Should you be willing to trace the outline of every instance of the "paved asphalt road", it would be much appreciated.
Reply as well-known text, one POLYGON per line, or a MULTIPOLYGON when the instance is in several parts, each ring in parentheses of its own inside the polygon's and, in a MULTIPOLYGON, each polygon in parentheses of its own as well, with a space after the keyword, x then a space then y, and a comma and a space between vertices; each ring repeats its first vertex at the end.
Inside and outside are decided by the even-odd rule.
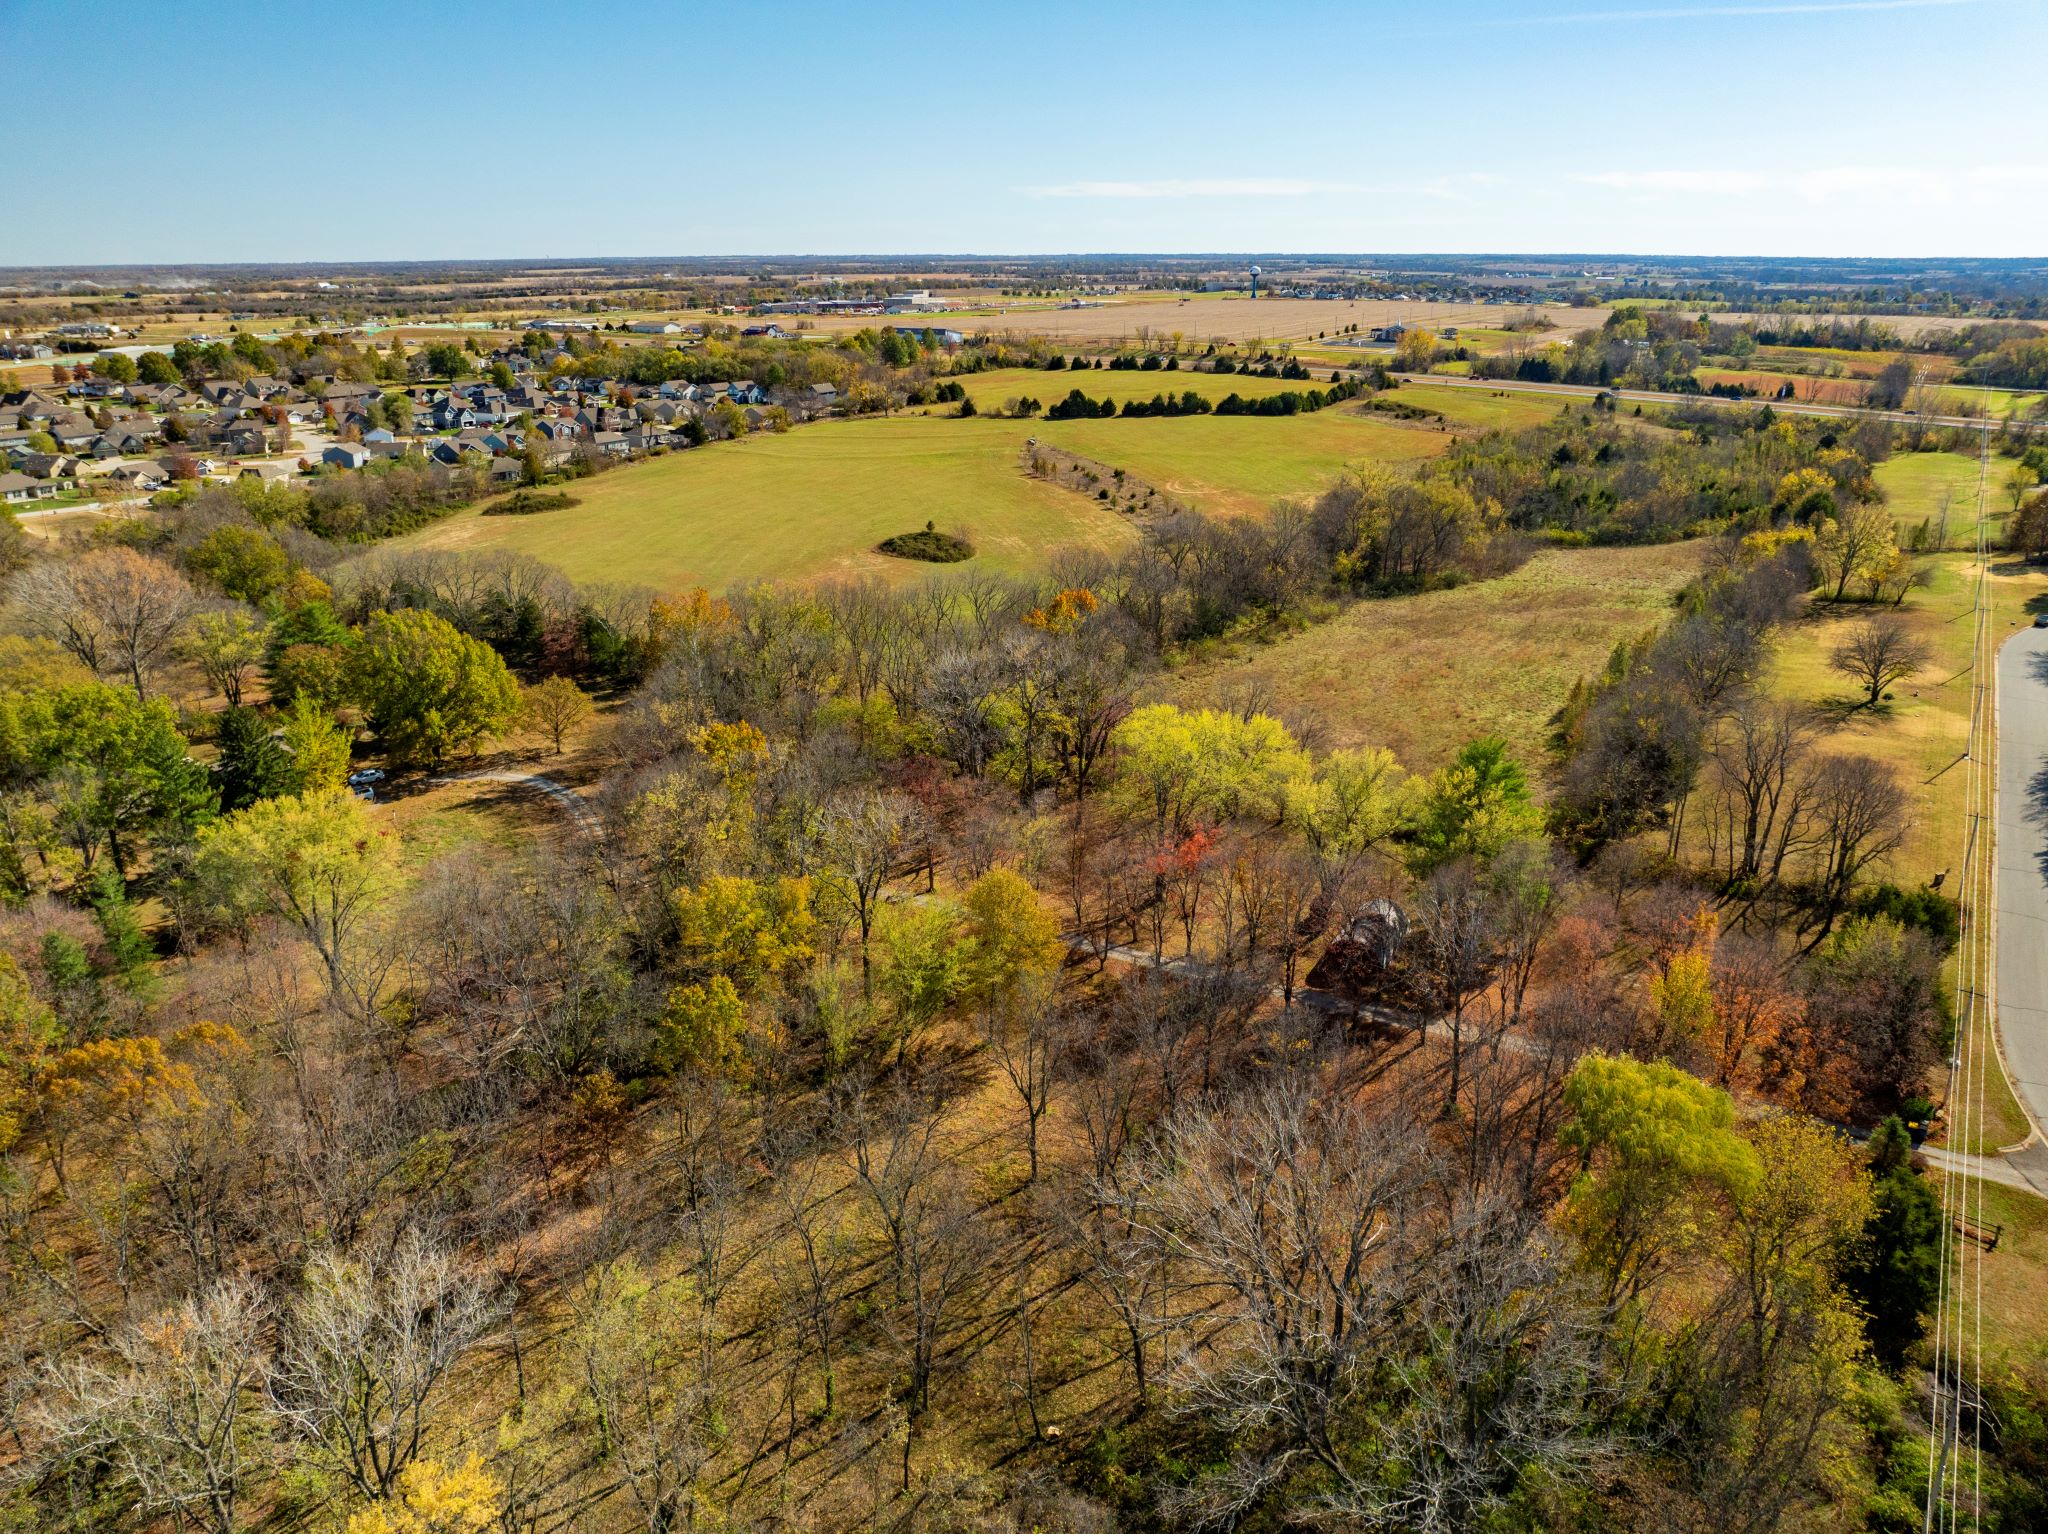
POLYGON ((1997 685, 1998 710, 1996 888, 1997 1004, 2006 1063, 2016 1089, 2036 1126, 2048 1125, 2048 630, 2029 627, 2010 637, 1999 650, 1997 685))

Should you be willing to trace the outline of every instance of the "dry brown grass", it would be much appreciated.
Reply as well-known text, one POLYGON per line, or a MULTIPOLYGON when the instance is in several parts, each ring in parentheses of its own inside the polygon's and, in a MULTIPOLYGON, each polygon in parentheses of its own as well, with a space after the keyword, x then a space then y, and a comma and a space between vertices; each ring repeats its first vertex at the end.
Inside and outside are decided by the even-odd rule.
MULTIPOLYGON (((1022 306, 936 321, 969 334, 984 332, 1043 336, 1082 346, 1135 342, 1142 332, 1161 339, 1178 332, 1190 341, 1302 341, 1355 324, 1367 328, 1398 322, 1409 326, 1484 325, 1503 322, 1521 311, 1514 306, 1369 300, 1345 301, 1191 296, 1184 301, 1172 293, 1149 293, 1096 301, 1081 309, 1022 306)), ((1541 333, 1544 339, 1563 339, 1605 323, 1606 308, 1552 307, 1541 310, 1557 329, 1541 333)), ((832 334, 880 324, 913 325, 916 317, 799 316, 784 325, 802 324, 819 333, 832 334)))
POLYGON ((1510 576, 1423 595, 1359 602, 1329 622, 1278 642, 1187 666, 1165 680, 1164 694, 1185 706, 1249 693, 1303 726, 1324 747, 1378 746, 1390 749, 1412 771, 1434 770, 1472 737, 1499 733, 1532 768, 1542 761, 1545 728, 1575 681, 1600 669, 1615 643, 1665 622, 1670 596, 1699 569, 1701 546, 1681 543, 1647 548, 1547 549, 1510 576))

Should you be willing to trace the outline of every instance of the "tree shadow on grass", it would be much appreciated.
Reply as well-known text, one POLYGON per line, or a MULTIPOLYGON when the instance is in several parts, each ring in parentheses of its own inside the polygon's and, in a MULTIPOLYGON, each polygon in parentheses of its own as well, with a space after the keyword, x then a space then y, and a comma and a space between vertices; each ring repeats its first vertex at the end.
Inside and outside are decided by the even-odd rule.
POLYGON ((1818 699, 1810 705, 1811 714, 1827 730, 1840 729, 1859 717, 1877 721, 1889 719, 1897 712, 1894 702, 1883 700, 1873 704, 1861 696, 1848 697, 1838 696, 1818 699))

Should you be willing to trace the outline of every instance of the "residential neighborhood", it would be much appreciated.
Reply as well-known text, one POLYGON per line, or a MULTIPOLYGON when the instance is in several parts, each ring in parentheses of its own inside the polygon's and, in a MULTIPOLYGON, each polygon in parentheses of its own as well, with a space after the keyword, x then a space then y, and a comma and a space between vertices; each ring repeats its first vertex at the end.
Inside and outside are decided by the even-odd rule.
MULTIPOLYGON (((835 412, 843 394, 830 382, 766 386, 750 378, 711 382, 672 380, 641 388, 610 377, 562 371, 576 359, 563 341, 553 341, 538 351, 511 346, 467 358, 486 378, 402 387, 318 374, 298 382, 266 374, 163 383, 120 381, 80 367, 71 379, 0 394, 0 459, 9 471, 7 504, 20 505, 95 494, 146 493, 176 481, 360 471, 380 462, 417 456, 443 468, 484 465, 494 483, 519 483, 531 462, 545 472, 581 459, 594 466, 690 447, 739 431, 783 428, 835 412)), ((672 322, 627 326, 635 336, 678 336, 684 327, 672 322)), ((959 345, 958 332, 944 332, 944 341, 959 345)))

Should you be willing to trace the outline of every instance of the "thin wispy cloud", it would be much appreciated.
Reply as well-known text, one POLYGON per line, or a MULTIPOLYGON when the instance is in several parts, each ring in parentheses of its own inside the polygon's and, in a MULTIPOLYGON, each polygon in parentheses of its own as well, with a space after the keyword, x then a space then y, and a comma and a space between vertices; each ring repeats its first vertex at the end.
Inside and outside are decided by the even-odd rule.
POLYGON ((1495 18, 1482 25, 1504 27, 1784 16, 1948 8, 1978 4, 1982 0, 1765 0, 1761 3, 1631 8, 1550 13, 1543 15, 1495 18))
POLYGON ((1335 183, 1289 178, 1217 178, 1209 179, 1168 179, 1083 181, 1023 188, 1025 195, 1039 198, 1106 199, 1284 198, 1309 196, 1348 190, 1335 183))
POLYGON ((1921 167, 1850 165, 1787 171, 1676 168, 1590 172, 1571 177, 1578 183, 1617 191, 1702 197, 1749 197, 1768 193, 1817 201, 1875 194, 1921 201, 1942 201, 1991 189, 2048 187, 2048 164, 2000 164, 1937 170, 1921 167))

